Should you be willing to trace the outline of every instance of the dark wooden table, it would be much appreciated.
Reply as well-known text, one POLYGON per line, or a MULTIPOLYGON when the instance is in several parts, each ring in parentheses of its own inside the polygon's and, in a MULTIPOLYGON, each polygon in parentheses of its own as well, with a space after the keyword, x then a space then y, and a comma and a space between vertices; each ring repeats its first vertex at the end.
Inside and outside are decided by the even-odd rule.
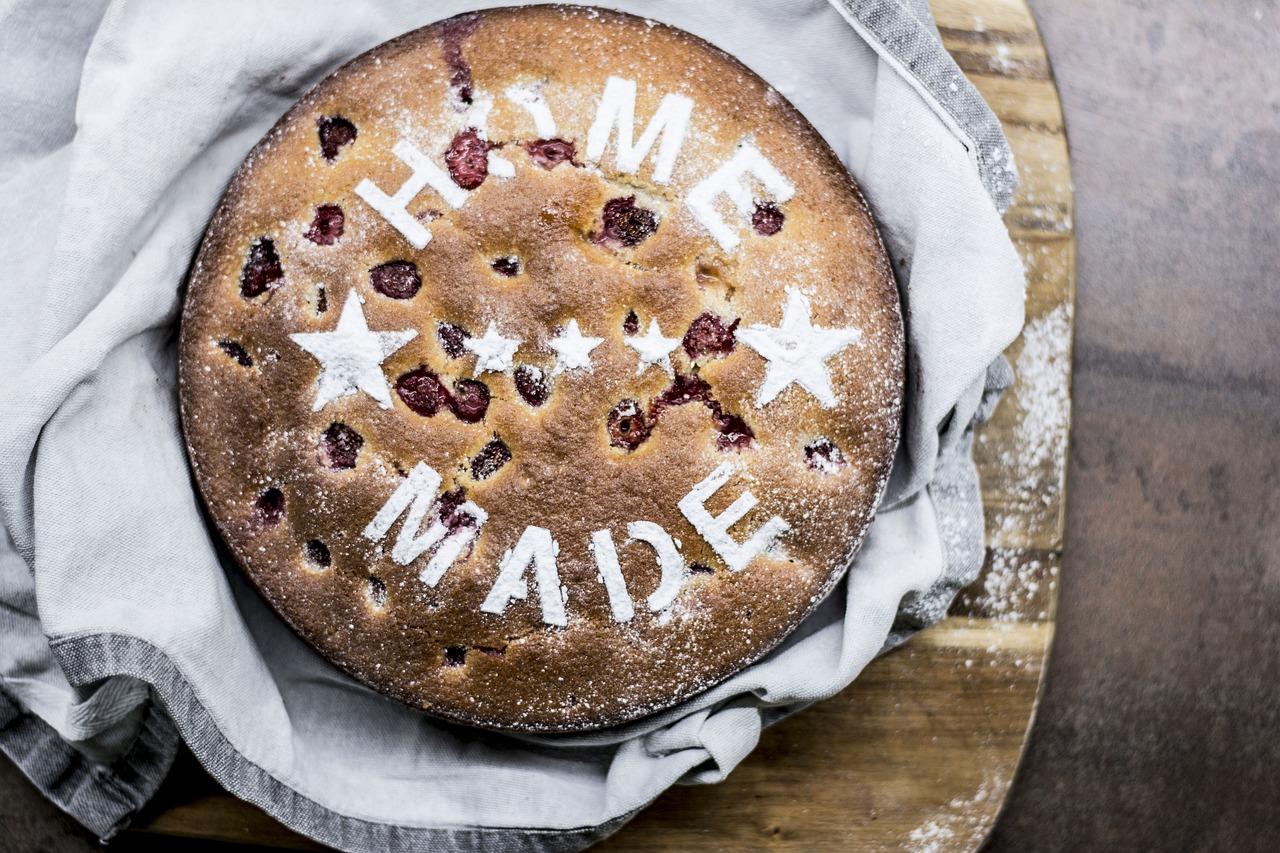
MULTIPOLYGON (((1280 504, 1280 66, 1280 12, 1274 0, 1209 4, 1183 0, 1031 0, 1049 47, 1065 106, 1077 186, 1079 281, 1066 567, 1047 687, 1024 767, 989 847, 994 850, 1280 850, 1280 504)), ((37 795, 11 765, 0 759, 0 851, 91 851, 97 843, 37 795)), ((127 849, 167 849, 172 840, 130 837, 127 849)))

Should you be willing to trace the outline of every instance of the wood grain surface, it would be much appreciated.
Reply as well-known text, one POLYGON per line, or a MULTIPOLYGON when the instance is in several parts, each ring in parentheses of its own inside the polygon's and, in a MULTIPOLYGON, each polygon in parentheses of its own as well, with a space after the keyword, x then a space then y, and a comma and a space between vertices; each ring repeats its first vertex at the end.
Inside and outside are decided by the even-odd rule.
MULTIPOLYGON (((670 790, 599 850, 870 850, 968 851, 980 846, 995 822, 1017 768, 1034 715, 1053 629, 1057 579, 1063 540, 1075 254, 1070 169, 1060 103, 1034 19, 1023 0, 934 0, 934 10, 945 44, 1000 117, 1020 168, 1021 186, 1005 220, 1028 269, 1028 330, 1007 352, 1019 379, 990 422, 980 429, 975 446, 987 512, 988 554, 982 577, 958 598, 949 618, 873 664, 844 693, 766 731, 757 750, 721 785, 670 790)), ((289 847, 315 847, 254 808, 223 793, 188 760, 135 831, 289 847)))

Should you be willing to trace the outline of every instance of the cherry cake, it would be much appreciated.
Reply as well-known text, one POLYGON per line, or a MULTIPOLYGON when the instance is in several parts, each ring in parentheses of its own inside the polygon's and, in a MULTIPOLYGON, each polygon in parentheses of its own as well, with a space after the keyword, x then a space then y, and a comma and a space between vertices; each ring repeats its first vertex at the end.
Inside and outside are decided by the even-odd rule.
POLYGON ((211 517, 236 560, 279 614, 321 654, 362 682, 437 716, 483 727, 555 732, 614 725, 672 706, 767 654, 832 590, 856 554, 884 487, 898 439, 903 381, 903 337, 898 295, 878 232, 853 180, 818 134, 783 97, 733 58, 689 34, 651 21, 587 7, 537 6, 466 14, 404 35, 352 60, 306 94, 246 157, 212 219, 189 281, 180 342, 180 406, 191 462, 211 517))

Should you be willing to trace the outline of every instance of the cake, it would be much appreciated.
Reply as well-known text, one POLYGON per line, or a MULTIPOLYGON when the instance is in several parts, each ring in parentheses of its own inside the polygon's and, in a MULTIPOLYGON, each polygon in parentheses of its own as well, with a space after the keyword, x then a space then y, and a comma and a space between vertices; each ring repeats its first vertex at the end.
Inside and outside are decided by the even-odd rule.
POLYGON ((828 595, 850 564, 876 511, 897 445, 903 384, 903 331, 897 290, 877 229, 855 183, 822 138, 781 95, 731 56, 684 32, 649 20, 587 7, 531 6, 465 14, 406 34, 350 61, 306 94, 246 157, 213 216, 187 283, 180 347, 180 403, 189 456, 208 514, 236 561, 279 615, 320 654, 361 682, 443 719, 490 728, 559 733, 615 725, 667 708, 721 681, 773 649, 828 595))

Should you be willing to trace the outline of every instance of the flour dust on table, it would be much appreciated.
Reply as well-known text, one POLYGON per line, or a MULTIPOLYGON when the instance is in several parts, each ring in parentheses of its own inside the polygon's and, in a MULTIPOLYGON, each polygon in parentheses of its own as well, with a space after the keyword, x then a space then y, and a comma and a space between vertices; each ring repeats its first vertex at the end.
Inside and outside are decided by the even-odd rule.
POLYGON ((898 296, 878 233, 854 182, 814 129, 777 93, 737 61, 687 33, 642 19, 588 8, 542 6, 471 13, 410 33, 356 58, 310 91, 246 158, 214 216, 192 273, 183 319, 180 372, 183 421, 192 464, 209 512, 237 560, 278 613, 329 660, 373 687, 447 719, 496 728, 562 732, 617 724, 674 704, 728 676, 772 649, 829 593, 856 553, 882 494, 897 442, 903 386, 903 336, 898 296))

